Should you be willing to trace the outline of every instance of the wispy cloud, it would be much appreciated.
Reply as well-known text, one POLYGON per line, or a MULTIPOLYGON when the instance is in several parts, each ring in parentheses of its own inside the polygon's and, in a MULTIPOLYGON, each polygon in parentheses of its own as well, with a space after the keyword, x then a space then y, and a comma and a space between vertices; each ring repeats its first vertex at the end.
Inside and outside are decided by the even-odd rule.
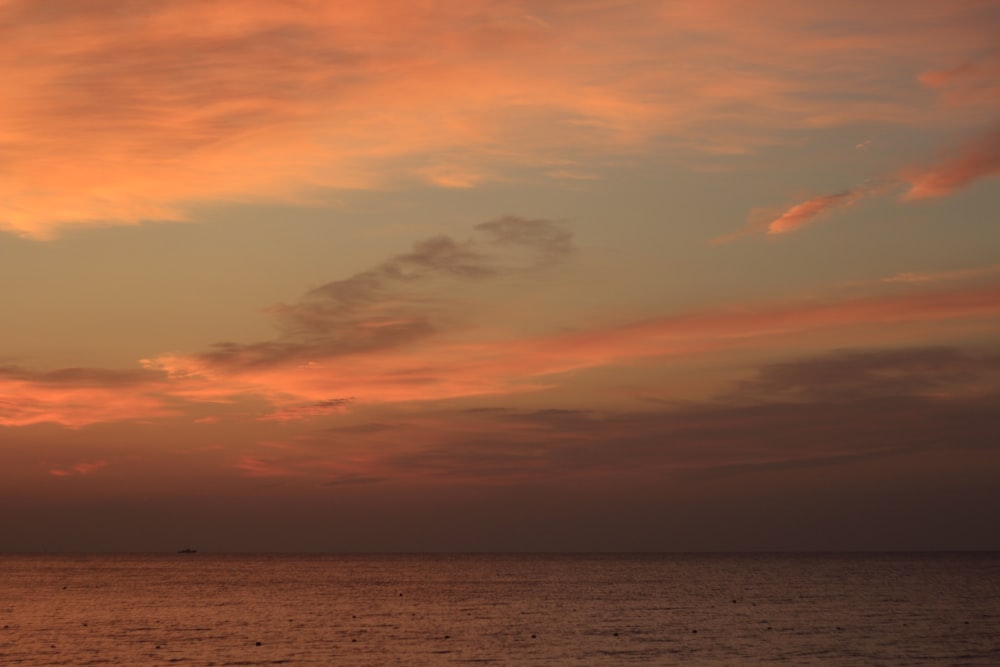
POLYGON ((276 317, 285 336, 277 340, 249 344, 221 343, 203 357, 207 364, 251 367, 285 361, 313 362, 319 358, 401 346, 430 337, 449 317, 453 305, 437 296, 435 289, 450 281, 478 282, 518 274, 528 274, 554 266, 573 253, 572 234, 561 224, 548 220, 506 216, 476 225, 471 236, 461 241, 441 235, 416 243, 411 251, 393 256, 371 269, 316 287, 297 302, 271 307, 270 312, 276 317))
POLYGON ((260 421, 269 421, 286 422, 319 416, 323 416, 345 411, 353 399, 348 398, 319 401, 301 405, 288 406, 260 417, 260 421))
POLYGON ((968 60, 947 69, 938 69, 925 71, 918 77, 921 83, 939 92, 944 103, 955 106, 985 106, 994 108, 1000 100, 1000 52, 994 49, 993 52, 968 60))
MULTIPOLYGON (((440 384, 415 345, 446 335, 462 304, 442 295, 457 283, 478 283, 521 275, 535 275, 564 261, 574 250, 572 235, 563 225, 547 220, 505 216, 476 225, 469 237, 459 241, 447 236, 432 237, 368 270, 312 289, 300 301, 271 308, 283 335, 273 340, 245 344, 221 343, 202 355, 165 356, 144 362, 145 370, 64 369, 45 373, 0 367, 0 425, 19 426, 50 422, 76 427, 108 421, 136 420, 177 415, 181 400, 227 402, 239 397, 258 396, 267 377, 284 377, 286 382, 264 392, 277 406, 261 418, 270 421, 288 421, 344 411, 355 399, 352 393, 314 394, 335 376, 347 381, 351 365, 363 375, 346 382, 368 386, 359 400, 371 401, 374 390, 386 401, 422 392, 426 383, 440 384)), ((454 387, 445 394, 464 394, 489 381, 471 377, 448 381, 454 387)))
POLYGON ((835 194, 817 197, 795 205, 789 208, 778 217, 767 224, 767 234, 783 234, 798 230, 815 219, 832 210, 850 205, 863 196, 863 191, 855 190, 850 190, 835 194))
POLYGON ((81 462, 66 468, 54 468, 49 470, 49 474, 57 477, 80 476, 87 476, 93 474, 99 470, 108 466, 108 461, 101 460, 92 462, 81 462))
POLYGON ((916 281, 896 293, 877 296, 752 303, 668 314, 633 322, 530 335, 485 328, 467 336, 466 305, 454 294, 487 281, 535 274, 561 262, 573 252, 572 237, 564 227, 550 221, 506 217, 479 224, 471 236, 460 241, 447 237, 432 238, 369 269, 313 289, 300 301, 273 309, 282 331, 280 337, 263 342, 219 345, 205 353, 161 355, 145 361, 146 369, 129 372, 71 368, 42 374, 10 367, 0 371, 0 425, 21 426, 49 422, 78 427, 96 423, 179 416, 194 404, 240 403, 263 421, 284 422, 321 418, 370 406, 521 394, 571 385, 574 372, 729 350, 780 350, 805 337, 834 336, 855 346, 880 342, 891 332, 918 323, 940 323, 964 331, 1000 316, 1000 287, 988 281, 964 284, 944 290, 916 281))
MULTIPOLYGON (((797 231, 819 218, 847 208, 864 197, 881 197, 905 187, 901 200, 910 201, 950 196, 980 181, 1000 175, 1000 126, 995 124, 967 142, 947 149, 949 156, 929 165, 909 164, 893 173, 884 175, 873 184, 867 183, 832 194, 815 196, 776 212, 772 209, 754 208, 742 229, 710 241, 713 246, 756 234, 779 235, 797 231)), ((926 70, 918 76, 918 81, 936 92, 942 107, 984 110, 995 118, 1000 112, 1000 53, 994 49, 972 60, 968 60, 950 68, 926 70)), ((855 145, 857 150, 866 150, 873 144, 869 138, 855 145)))
POLYGON ((1000 265, 991 265, 991 266, 931 272, 904 272, 883 278, 880 282, 909 284, 920 283, 932 283, 974 279, 986 277, 1000 273, 1000 265))
POLYGON ((860 186, 852 189, 829 195, 816 196, 802 202, 794 204, 777 213, 770 209, 756 209, 751 212, 744 228, 733 233, 711 240, 712 245, 727 243, 753 234, 781 235, 797 231, 818 219, 835 211, 852 205, 873 191, 872 187, 860 186))
POLYGON ((981 180, 1000 175, 1000 126, 962 146, 954 156, 928 168, 908 168, 902 172, 901 178, 910 184, 910 188, 904 195, 905 200, 915 200, 948 196, 981 180))
POLYGON ((984 179, 1000 175, 1000 128, 996 128, 958 148, 954 156, 929 167, 910 166, 900 170, 897 175, 883 177, 877 185, 864 184, 835 194, 818 196, 793 205, 774 217, 768 209, 754 209, 743 229, 711 241, 714 246, 756 234, 780 235, 797 231, 821 217, 848 207, 865 197, 877 197, 889 194, 905 183, 910 187, 902 196, 902 200, 911 201, 952 195, 984 179))
POLYGON ((0 426, 22 426, 50 422, 76 428, 99 422, 141 420, 164 417, 176 414, 176 409, 164 398, 165 376, 157 371, 119 371, 73 368, 47 372, 33 372, 17 368, 0 368, 0 426))
POLYGON ((753 379, 740 383, 733 395, 743 400, 790 401, 812 400, 861 402, 901 396, 914 397, 965 398, 971 396, 996 395, 1000 390, 1000 356, 966 351, 954 348, 937 347, 878 350, 852 350, 836 351, 817 358, 769 364, 760 368, 753 379))
POLYGON ((374 470, 365 464, 352 461, 350 456, 342 452, 335 458, 330 458, 329 452, 325 452, 317 439, 304 440, 300 439, 294 447, 287 447, 257 455, 242 455, 232 466, 246 477, 278 479, 310 477, 315 479, 318 486, 333 487, 371 484, 383 481, 382 477, 376 475, 374 470))
POLYGON ((836 332, 847 341, 879 341, 892 327, 917 322, 970 322, 1000 316, 1000 287, 977 286, 945 291, 921 292, 852 299, 764 305, 673 315, 622 326, 520 339, 485 339, 474 342, 457 342, 446 336, 431 336, 417 344, 325 357, 317 350, 314 361, 304 365, 276 357, 253 367, 216 358, 181 356, 160 358, 154 363, 171 374, 175 384, 172 391, 190 400, 221 400, 242 394, 260 396, 279 406, 298 406, 336 396, 353 396, 357 405, 434 401, 476 396, 517 394, 567 384, 569 372, 634 363, 640 360, 746 348, 772 349, 786 345, 807 334, 836 332))
POLYGON ((283 465, 251 456, 242 456, 234 467, 242 472, 249 477, 269 478, 278 477, 287 477, 293 475, 293 471, 283 465))
POLYGON ((562 3, 498 0, 417 4, 397 0, 349 5, 312 0, 280 3, 237 0, 168 0, 121 7, 68 0, 9 0, 0 5, 0 79, 6 83, 0 95, 0 229, 42 239, 70 226, 123 224, 188 218, 191 202, 276 200, 304 203, 323 201, 326 188, 397 188, 416 183, 463 188, 498 179, 580 177, 552 165, 588 164, 586 178, 619 157, 661 148, 665 139, 682 154, 744 154, 776 142, 787 128, 826 127, 856 122, 907 123, 939 112, 914 105, 911 89, 899 83, 898 72, 912 65, 916 42, 927 69, 993 47, 997 27, 978 2, 908 3, 906 33, 889 16, 865 15, 824 2, 789 9, 784 3, 766 3, 749 10, 742 3, 712 2, 699 7, 651 1, 562 3))

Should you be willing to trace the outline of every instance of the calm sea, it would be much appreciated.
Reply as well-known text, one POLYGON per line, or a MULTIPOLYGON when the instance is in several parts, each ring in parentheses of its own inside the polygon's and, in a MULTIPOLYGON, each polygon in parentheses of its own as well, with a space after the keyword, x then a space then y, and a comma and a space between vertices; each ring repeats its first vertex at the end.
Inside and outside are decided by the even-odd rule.
POLYGON ((588 665, 1000 665, 1000 554, 732 555, 168 555, 0 555, 0 665, 441 665, 445 664, 588 665))

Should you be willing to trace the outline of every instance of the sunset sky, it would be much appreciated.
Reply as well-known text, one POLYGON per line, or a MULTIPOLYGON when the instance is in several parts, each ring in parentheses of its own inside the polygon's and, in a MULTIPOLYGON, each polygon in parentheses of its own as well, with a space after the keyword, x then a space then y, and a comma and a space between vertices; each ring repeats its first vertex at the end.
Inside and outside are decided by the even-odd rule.
POLYGON ((0 0, 0 551, 228 551, 1000 549, 1000 3, 996 0, 698 0, 0 0))

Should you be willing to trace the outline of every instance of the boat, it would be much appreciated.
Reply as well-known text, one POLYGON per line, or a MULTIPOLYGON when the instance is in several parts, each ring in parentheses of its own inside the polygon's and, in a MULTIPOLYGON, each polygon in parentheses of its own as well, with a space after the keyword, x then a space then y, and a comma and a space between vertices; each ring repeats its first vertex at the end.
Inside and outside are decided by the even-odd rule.
POLYGON ((197 550, 188 548, 184 548, 177 551, 176 553, 181 554, 193 554, 197 553, 197 550))

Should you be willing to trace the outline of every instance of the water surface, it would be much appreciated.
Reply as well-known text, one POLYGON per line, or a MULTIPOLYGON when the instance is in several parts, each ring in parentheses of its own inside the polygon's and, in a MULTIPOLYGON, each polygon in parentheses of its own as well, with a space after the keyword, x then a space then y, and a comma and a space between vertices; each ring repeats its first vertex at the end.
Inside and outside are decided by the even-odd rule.
POLYGON ((1000 554, 620 555, 198 555, 0 555, 0 665, 332 665, 434 665, 457 664, 566 665, 656 664, 661 665, 1000 665, 1000 554))

